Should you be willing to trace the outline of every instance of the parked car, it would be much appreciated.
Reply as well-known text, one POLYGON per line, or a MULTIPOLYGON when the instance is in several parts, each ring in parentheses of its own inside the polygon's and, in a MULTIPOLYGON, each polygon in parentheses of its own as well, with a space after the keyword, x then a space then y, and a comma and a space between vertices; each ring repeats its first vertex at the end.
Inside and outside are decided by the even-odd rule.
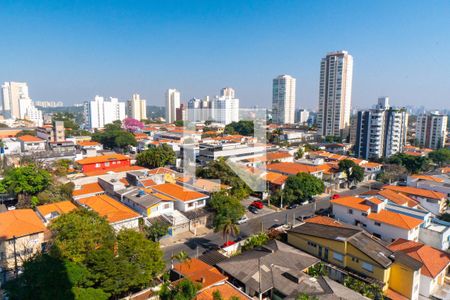
POLYGON ((282 224, 274 224, 268 228, 270 230, 278 228, 282 226, 282 224))
POLYGON ((237 224, 243 224, 247 222, 249 220, 247 216, 245 215, 243 216, 239 219, 237 220, 237 224))
POLYGON ((248 207, 248 210, 254 214, 258 214, 258 209, 255 207, 251 205, 248 207))
POLYGON ((300 205, 296 203, 295 203, 290 205, 286 208, 290 209, 294 209, 298 207, 300 205))
POLYGON ((220 247, 224 248, 235 244, 237 242, 232 241, 228 241, 226 242, 220 247))
POLYGON ((327 215, 331 214, 331 208, 322 208, 316 211, 317 216, 318 215, 323 216, 329 216, 327 215))
POLYGON ((338 194, 334 194, 333 196, 332 194, 332 199, 336 199, 340 198, 340 195, 338 194))
POLYGON ((353 190, 357 188, 357 186, 352 186, 351 185, 350 190, 353 190))
POLYGON ((255 207, 259 209, 262 209, 264 206, 262 202, 260 201, 253 201, 251 204, 251 206, 255 207))

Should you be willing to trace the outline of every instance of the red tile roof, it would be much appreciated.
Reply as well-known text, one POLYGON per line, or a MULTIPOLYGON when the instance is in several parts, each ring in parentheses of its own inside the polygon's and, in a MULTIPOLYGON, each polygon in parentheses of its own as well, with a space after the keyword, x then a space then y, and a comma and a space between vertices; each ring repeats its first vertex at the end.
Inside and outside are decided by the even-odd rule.
POLYGON ((194 282, 201 284, 203 288, 209 287, 218 283, 226 281, 227 277, 220 273, 219 270, 211 266, 196 258, 192 258, 184 262, 174 265, 174 270, 185 277, 194 282))
POLYGON ((434 278, 450 265, 450 257, 448 253, 424 244, 418 242, 410 241, 403 239, 397 239, 388 247, 393 251, 399 251, 403 252, 407 254, 411 257, 423 263, 421 274, 429 277, 434 278))
POLYGON ((281 163, 276 163, 267 165, 267 170, 274 171, 286 174, 295 175, 302 172, 306 173, 310 173, 310 174, 319 172, 324 171, 324 168, 320 166, 309 165, 297 163, 289 162, 279 162, 281 163))
POLYGON ((332 218, 324 216, 316 216, 305 220, 306 223, 310 223, 319 224, 337 227, 344 227, 341 222, 338 221, 332 218))
POLYGON ((150 187, 154 190, 158 192, 169 196, 177 200, 179 200, 185 202, 191 201, 208 197, 207 195, 194 191, 176 184, 170 183, 165 183, 163 184, 157 185, 150 187))
POLYGON ((32 209, 18 209, 0 213, 0 240, 8 240, 14 237, 22 237, 41 232, 45 232, 46 228, 41 220, 32 209))
POLYGON ((19 140, 23 142, 46 142, 42 139, 31 135, 25 135, 18 137, 18 141, 19 140))
POLYGON ((97 213, 101 216, 106 218, 110 223, 114 223, 140 217, 140 215, 121 203, 117 201, 106 195, 99 195, 78 200, 78 202, 87 206, 97 213))
POLYGON ((396 227, 409 230, 413 229, 419 226, 423 223, 423 220, 418 219, 398 213, 386 210, 382 210, 377 213, 369 213, 368 218, 374 221, 387 224, 396 227))
POLYGON ((104 189, 102 188, 98 182, 94 182, 96 183, 92 183, 81 185, 79 189, 74 189, 72 195, 76 197, 86 195, 96 194, 100 193, 104 193, 104 189))
POLYGON ((440 200, 446 197, 445 194, 438 192, 433 191, 419 188, 403 186, 386 185, 388 186, 383 186, 382 189, 387 189, 406 194, 411 195, 428 198, 440 200))
POLYGON ((130 157, 126 155, 120 154, 115 154, 109 154, 98 156, 93 157, 89 157, 82 159, 76 161, 77 163, 82 165, 89 164, 102 163, 106 162, 113 161, 130 160, 130 157))

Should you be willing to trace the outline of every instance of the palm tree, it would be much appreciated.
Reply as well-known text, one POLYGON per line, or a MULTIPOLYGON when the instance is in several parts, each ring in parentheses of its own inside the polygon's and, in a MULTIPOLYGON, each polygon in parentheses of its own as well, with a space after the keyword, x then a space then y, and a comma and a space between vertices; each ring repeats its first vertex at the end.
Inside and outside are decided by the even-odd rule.
POLYGON ((222 230, 223 236, 225 239, 227 243, 229 239, 228 238, 230 234, 233 236, 237 236, 235 235, 239 234, 239 226, 233 222, 234 221, 230 219, 226 219, 219 225, 219 229, 222 230))
POLYGON ((173 268, 173 260, 176 260, 180 263, 189 262, 191 259, 189 255, 184 251, 180 251, 180 252, 176 254, 171 256, 171 268, 173 268))

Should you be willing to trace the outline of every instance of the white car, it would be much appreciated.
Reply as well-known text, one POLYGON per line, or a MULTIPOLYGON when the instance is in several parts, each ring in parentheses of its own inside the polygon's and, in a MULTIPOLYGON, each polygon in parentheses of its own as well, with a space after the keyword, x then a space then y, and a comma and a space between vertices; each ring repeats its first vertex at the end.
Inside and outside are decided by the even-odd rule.
POLYGON ((245 215, 243 216, 239 219, 237 220, 237 224, 243 224, 247 222, 249 220, 247 216, 245 215))

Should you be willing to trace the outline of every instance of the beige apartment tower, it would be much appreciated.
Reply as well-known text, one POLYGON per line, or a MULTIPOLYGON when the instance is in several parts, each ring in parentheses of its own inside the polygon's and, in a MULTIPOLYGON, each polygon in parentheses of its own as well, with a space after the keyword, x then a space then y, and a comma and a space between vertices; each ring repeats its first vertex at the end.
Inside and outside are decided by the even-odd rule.
POLYGON ((147 119, 146 112, 146 101, 145 99, 141 99, 139 94, 132 94, 132 99, 128 100, 127 105, 127 113, 129 117, 139 120, 139 121, 147 119))
POLYGON ((352 83, 353 61, 352 56, 346 51, 329 52, 321 61, 320 72, 319 99, 319 103, 317 119, 318 133, 323 136, 340 136, 345 128, 346 130, 350 124, 352 83))

